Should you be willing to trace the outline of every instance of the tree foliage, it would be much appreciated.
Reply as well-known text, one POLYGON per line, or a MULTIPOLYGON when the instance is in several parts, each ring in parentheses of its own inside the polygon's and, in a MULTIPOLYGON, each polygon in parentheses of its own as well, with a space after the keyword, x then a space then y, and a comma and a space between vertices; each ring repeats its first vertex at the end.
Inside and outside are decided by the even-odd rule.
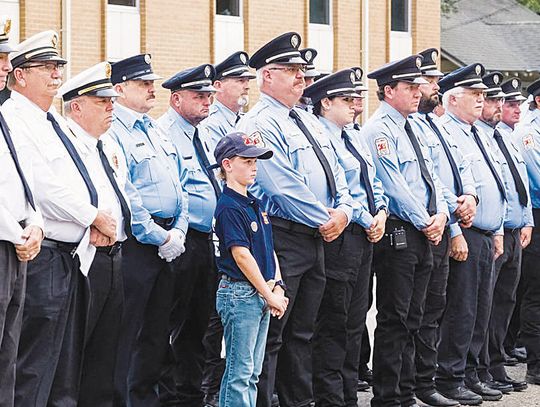
POLYGON ((456 11, 457 11, 457 4, 460 0, 441 0, 441 12, 443 15, 447 15, 456 11))
POLYGON ((518 0, 518 2, 527 7, 538 14, 540 14, 540 0, 518 0))

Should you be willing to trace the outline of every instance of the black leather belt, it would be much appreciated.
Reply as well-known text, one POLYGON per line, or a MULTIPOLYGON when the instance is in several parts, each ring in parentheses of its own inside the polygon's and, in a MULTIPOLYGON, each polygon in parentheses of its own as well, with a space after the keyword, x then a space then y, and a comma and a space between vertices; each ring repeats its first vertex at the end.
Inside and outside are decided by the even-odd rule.
POLYGON ((365 229, 360 225, 356 223, 351 222, 344 230, 352 234, 357 235, 361 235, 366 234, 365 229))
POLYGON ((163 218, 153 215, 151 215, 151 217, 155 223, 163 228, 163 229, 168 230, 172 229, 173 226, 177 218, 173 217, 167 218, 163 218))
POLYGON ((319 231, 317 228, 313 228, 299 223, 287 220, 277 217, 270 217, 272 225, 279 228, 294 232, 311 236, 317 238, 321 236, 319 231))
POLYGON ((57 249, 65 252, 69 252, 72 256, 74 254, 76 250, 79 243, 70 243, 58 241, 51 239, 45 238, 42 242, 40 246, 45 247, 57 249))
POLYGON ((494 232, 492 231, 485 230, 474 226, 471 226, 470 229, 477 232, 489 237, 493 236, 494 232))
POLYGON ((212 233, 208 232, 203 232, 196 230, 192 228, 188 228, 187 236, 188 235, 189 236, 201 238, 207 240, 211 240, 212 236, 212 233))
MULTIPOLYGON (((413 224, 407 221, 405 221, 398 217, 394 215, 390 215, 387 220, 387 224, 397 225, 402 226, 405 228, 403 229, 413 230, 417 232, 421 233, 413 224)), ((391 231, 389 227, 386 227, 386 231, 391 231)))
POLYGON ((104 253, 112 257, 119 253, 122 247, 122 242, 117 242, 113 245, 109 246, 98 247, 97 246, 96 251, 100 253, 104 253))

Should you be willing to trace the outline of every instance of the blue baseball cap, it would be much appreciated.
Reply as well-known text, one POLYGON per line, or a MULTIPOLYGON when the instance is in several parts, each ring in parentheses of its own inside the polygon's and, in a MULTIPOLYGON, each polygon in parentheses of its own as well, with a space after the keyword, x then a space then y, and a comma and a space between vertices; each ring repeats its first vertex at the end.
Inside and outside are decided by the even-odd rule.
POLYGON ((217 163, 214 167, 219 167, 224 159, 228 158, 232 158, 236 156, 247 158, 270 159, 273 155, 273 151, 265 147, 264 141, 260 133, 258 131, 248 135, 242 132, 238 132, 230 133, 223 137, 218 143, 214 151, 214 155, 217 163))

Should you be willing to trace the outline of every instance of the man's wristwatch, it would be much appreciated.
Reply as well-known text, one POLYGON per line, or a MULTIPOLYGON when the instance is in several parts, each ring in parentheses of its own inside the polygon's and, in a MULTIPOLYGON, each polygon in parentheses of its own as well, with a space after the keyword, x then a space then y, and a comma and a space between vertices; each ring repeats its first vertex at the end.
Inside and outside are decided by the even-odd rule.
POLYGON ((274 288, 278 286, 282 288, 286 293, 287 289, 287 288, 284 282, 280 278, 280 280, 275 281, 275 285, 274 288))

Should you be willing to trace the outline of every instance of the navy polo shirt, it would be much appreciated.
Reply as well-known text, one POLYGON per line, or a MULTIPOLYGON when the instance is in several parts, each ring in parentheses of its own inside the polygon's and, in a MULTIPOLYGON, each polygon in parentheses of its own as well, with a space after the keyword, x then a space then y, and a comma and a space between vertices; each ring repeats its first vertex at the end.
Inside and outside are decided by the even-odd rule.
POLYGON ((225 185, 218 201, 215 213, 215 230, 219 240, 220 257, 217 258, 218 271, 234 279, 243 280, 247 279, 237 265, 230 250, 234 246, 240 246, 248 248, 256 261, 263 277, 267 281, 275 278, 276 265, 273 254, 274 250, 270 220, 266 213, 260 211, 260 202, 248 192, 248 196, 244 196, 229 188, 225 185))

